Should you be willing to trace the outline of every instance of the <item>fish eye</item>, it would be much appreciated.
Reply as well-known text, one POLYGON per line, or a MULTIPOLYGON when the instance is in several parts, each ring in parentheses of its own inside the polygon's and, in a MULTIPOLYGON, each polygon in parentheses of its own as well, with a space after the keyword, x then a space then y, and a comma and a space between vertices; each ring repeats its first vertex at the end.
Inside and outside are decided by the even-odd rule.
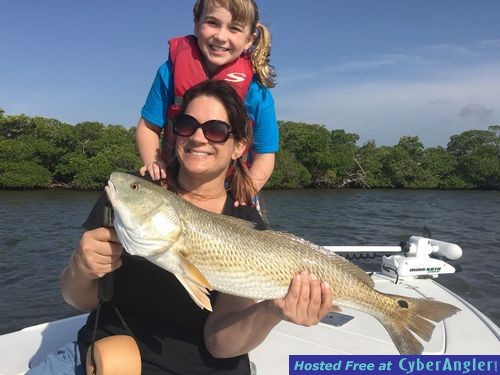
POLYGON ((138 190, 140 188, 140 184, 136 183, 132 183, 130 186, 131 189, 134 190, 138 190))

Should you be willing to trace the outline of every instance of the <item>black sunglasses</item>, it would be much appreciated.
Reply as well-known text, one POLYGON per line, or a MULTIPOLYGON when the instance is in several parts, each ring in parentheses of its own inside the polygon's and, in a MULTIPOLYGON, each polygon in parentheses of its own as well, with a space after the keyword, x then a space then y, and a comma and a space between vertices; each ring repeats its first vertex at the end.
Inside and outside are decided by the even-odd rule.
POLYGON ((219 143, 225 143, 231 134, 231 125, 221 120, 210 120, 200 124, 196 118, 187 114, 181 114, 174 119, 174 131, 178 136, 188 137, 195 133, 198 128, 201 128, 206 139, 212 142, 219 143))

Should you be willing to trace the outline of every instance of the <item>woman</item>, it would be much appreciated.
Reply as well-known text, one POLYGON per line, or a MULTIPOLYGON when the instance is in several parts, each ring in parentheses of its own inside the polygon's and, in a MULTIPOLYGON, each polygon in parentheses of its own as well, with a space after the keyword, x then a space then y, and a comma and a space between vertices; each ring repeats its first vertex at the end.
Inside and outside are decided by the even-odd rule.
MULTIPOLYGON (((104 198, 98 202, 84 225, 87 230, 84 234, 61 278, 62 293, 66 302, 84 311, 92 311, 86 324, 80 331, 78 337, 79 352, 72 356, 70 347, 54 361, 58 365, 79 363, 78 354, 83 358, 94 339, 94 328, 96 324, 95 339, 121 334, 133 334, 137 341, 141 354, 143 374, 163 373, 170 374, 250 374, 247 353, 262 342, 273 327, 283 319, 305 325, 316 324, 327 312, 332 303, 332 293, 329 287, 320 283, 314 276, 303 273, 294 277, 289 292, 284 299, 260 302, 214 292, 210 296, 214 311, 210 313, 197 307, 175 277, 142 258, 131 256, 124 252, 113 229, 106 227, 104 198), (98 278, 112 272, 114 277, 114 294, 111 303, 105 303, 98 309, 98 278), (117 314, 115 307, 123 317, 123 321, 117 314)), ((244 106, 234 89, 222 81, 206 81, 186 91, 181 112, 174 125, 176 135, 176 157, 168 173, 170 188, 195 205, 209 211, 230 215, 256 222, 259 227, 264 225, 254 206, 233 206, 234 199, 247 199, 256 193, 241 156, 252 138, 244 106), (235 169, 227 191, 224 183, 230 166, 235 169)), ((31 374, 47 373, 33 370, 31 374)))

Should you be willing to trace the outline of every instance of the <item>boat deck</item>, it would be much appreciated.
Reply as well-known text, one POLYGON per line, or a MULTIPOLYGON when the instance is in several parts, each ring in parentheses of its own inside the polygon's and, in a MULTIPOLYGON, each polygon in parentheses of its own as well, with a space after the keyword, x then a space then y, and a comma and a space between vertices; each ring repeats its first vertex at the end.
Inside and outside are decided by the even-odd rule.
MULTIPOLYGON (((333 313, 328 316, 318 325, 311 327, 303 327, 282 321, 270 334, 264 343, 250 353, 251 360, 255 363, 259 375, 284 374, 288 373, 288 356, 292 354, 338 355, 355 354, 398 354, 397 350, 384 327, 373 316, 350 309, 343 309, 341 313, 333 313)), ((430 298, 451 304, 461 309, 460 312, 442 322, 437 324, 430 342, 424 342, 424 354, 500 354, 500 330, 489 319, 468 303, 432 279, 411 279, 394 284, 394 280, 379 274, 372 275, 376 289, 385 293, 404 295, 417 298, 430 298)))
MULTIPOLYGON (((250 353, 250 357, 256 366, 258 375, 288 374, 288 355, 293 354, 322 354, 329 355, 352 354, 399 354, 388 334, 381 324, 370 315, 349 309, 345 309, 340 313, 332 313, 316 326, 306 328, 282 321, 269 335, 263 344, 250 353)), ((411 279, 395 284, 391 278, 378 274, 372 275, 377 290, 387 293, 405 295, 418 298, 430 298, 455 305, 462 311, 438 324, 430 341, 424 344, 424 354, 500 354, 500 331, 498 327, 471 305, 432 279, 411 279)), ((24 374, 28 369, 29 364, 35 364, 44 359, 46 355, 68 342, 75 340, 77 330, 85 323, 86 315, 80 315, 75 317, 26 328, 20 331, 0 336, 0 375, 11 375, 24 374)))

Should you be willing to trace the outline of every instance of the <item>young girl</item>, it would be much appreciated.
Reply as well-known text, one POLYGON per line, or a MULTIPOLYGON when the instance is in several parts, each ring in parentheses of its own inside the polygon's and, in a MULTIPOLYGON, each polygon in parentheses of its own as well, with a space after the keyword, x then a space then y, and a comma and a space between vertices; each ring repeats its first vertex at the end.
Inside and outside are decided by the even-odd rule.
POLYGON ((144 165, 139 172, 143 175, 148 172, 154 180, 164 179, 174 145, 174 138, 171 122, 178 113, 182 96, 187 89, 196 84, 207 79, 217 79, 226 81, 233 86, 244 101, 249 116, 253 123, 254 142, 249 153, 250 176, 257 191, 261 189, 270 177, 274 168, 275 154, 278 150, 278 128, 274 106, 274 101, 269 89, 274 86, 275 72, 268 63, 270 52, 270 34, 266 27, 259 23, 259 10, 254 0, 197 0, 193 8, 194 22, 194 35, 169 40, 169 59, 159 69, 142 111, 136 134, 137 145, 144 165), (160 136, 163 130, 162 149, 160 153, 160 136))

